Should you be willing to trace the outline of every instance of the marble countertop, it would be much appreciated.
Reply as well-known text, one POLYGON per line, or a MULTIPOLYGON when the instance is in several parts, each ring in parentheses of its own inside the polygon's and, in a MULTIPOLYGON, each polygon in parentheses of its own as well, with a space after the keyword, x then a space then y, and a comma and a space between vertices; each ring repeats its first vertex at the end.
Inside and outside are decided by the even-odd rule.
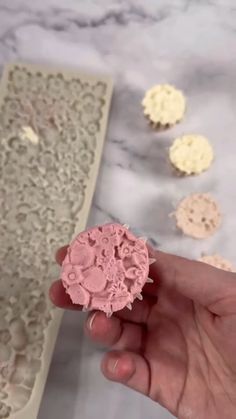
MULTIPOLYGON (((57 64, 111 75, 115 82, 115 88, 106 145, 89 224, 114 220, 120 220, 139 230, 164 250, 198 259, 202 252, 210 253, 217 252, 235 262, 236 220, 235 213, 236 191, 234 184, 236 173, 235 157, 236 149, 236 5, 234 0, 56 0, 33 1, 29 0, 0 0, 0 66, 11 60, 57 64), (198 242, 182 236, 176 231, 173 221, 169 216, 179 199, 192 192, 211 192, 220 203, 224 217, 222 229, 209 240, 198 242), (145 91, 154 83, 171 82, 184 91, 188 99, 188 111, 183 123, 161 134, 150 129, 142 115, 140 102, 145 91), (197 133, 205 135, 210 139, 215 149, 216 159, 212 169, 199 177, 189 178, 174 177, 166 158, 167 148, 175 137, 186 133, 197 133)), ((91 419, 99 417, 105 419, 131 418, 168 419, 172 416, 150 401, 131 391, 105 381, 99 371, 99 362, 103 350, 93 347, 82 335, 82 316, 75 313, 66 313, 59 336, 40 412, 39 419, 91 419)))

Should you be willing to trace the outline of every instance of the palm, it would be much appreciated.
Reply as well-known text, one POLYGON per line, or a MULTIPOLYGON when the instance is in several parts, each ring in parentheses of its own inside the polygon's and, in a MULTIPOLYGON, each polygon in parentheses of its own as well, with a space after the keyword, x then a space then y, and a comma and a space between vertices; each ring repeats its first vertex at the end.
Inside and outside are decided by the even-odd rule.
MULTIPOLYGON (((194 262, 159 252, 153 252, 158 262, 151 267, 150 274, 155 283, 144 288, 144 301, 135 300, 132 311, 125 309, 108 319, 103 313, 96 312, 89 316, 85 329, 87 334, 94 340, 114 349, 105 356, 102 365, 102 370, 105 376, 114 381, 118 381, 150 397, 161 404, 180 419, 235 419, 236 415, 236 274, 228 273, 194 262)), ((53 284, 50 293, 52 301, 61 308, 75 309, 59 280, 53 284)), ((63 248, 57 253, 57 261, 61 263, 67 250, 63 248)))
MULTIPOLYGON (((164 406, 179 418, 200 418, 218 419, 235 417, 235 410, 232 417, 225 412, 233 410, 228 403, 235 403, 236 384, 232 389, 232 376, 227 365, 230 361, 227 356, 225 361, 221 353, 225 353, 223 346, 217 348, 217 335, 212 328, 213 315, 207 310, 175 292, 171 293, 161 290, 159 294, 158 303, 153 307, 148 320, 146 337, 143 354, 150 366, 150 381, 149 396, 164 406), (225 376, 221 376, 222 363, 225 370, 225 376), (228 382, 224 381, 227 375, 228 382)), ((236 368, 234 376, 236 380, 236 368)), ((234 350, 236 351, 236 341, 234 350)))

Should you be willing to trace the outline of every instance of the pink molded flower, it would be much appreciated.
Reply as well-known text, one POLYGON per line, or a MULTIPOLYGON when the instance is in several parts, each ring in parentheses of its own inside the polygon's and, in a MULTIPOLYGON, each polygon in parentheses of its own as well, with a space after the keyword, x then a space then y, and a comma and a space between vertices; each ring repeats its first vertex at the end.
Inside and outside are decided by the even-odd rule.
POLYGON ((112 237, 112 241, 114 245, 119 245, 121 242, 122 238, 124 234, 124 229, 122 229, 119 225, 113 224, 115 225, 108 224, 106 225, 104 225, 102 230, 104 234, 106 234, 112 237))
POLYGON ((106 224, 102 226, 102 232, 107 235, 109 236, 113 236, 115 233, 115 225, 111 224, 106 224))
POLYGON ((93 298, 93 309, 103 311, 106 313, 108 313, 112 312, 111 305, 111 303, 107 297, 106 298, 98 296, 95 295, 93 298))
POLYGON ((149 263, 148 250, 145 245, 144 241, 136 238, 125 226, 113 223, 101 226, 90 229, 86 232, 79 235, 73 242, 69 248, 66 259, 63 263, 63 269, 62 280, 67 292, 74 303, 80 304, 90 309, 98 309, 103 311, 110 315, 115 311, 119 310, 126 306, 131 309, 131 304, 139 295, 147 279, 149 268, 149 263))
POLYGON ((144 252, 146 250, 146 246, 143 240, 138 240, 135 242, 134 249, 135 251, 140 252, 144 252))
POLYGON ((97 238, 97 237, 100 232, 98 229, 99 228, 94 227, 96 228, 94 228, 90 231, 88 232, 89 236, 89 238, 95 242, 96 244, 97 238))
POLYGON ((125 278, 125 271, 122 261, 119 261, 118 259, 117 264, 116 281, 120 282, 124 282, 125 278))
POLYGON ((140 266, 145 265, 147 262, 148 255, 144 253, 139 253, 135 252, 133 255, 133 259, 135 263, 136 264, 140 266))
POLYGON ((74 304, 78 304, 87 307, 88 305, 90 300, 90 296, 88 292, 82 286, 78 284, 72 284, 67 290, 67 292, 70 296, 71 299, 74 304))
POLYGON ((71 264, 80 266, 84 269, 88 268, 89 266, 93 265, 95 259, 95 255, 94 250, 91 246, 82 244, 75 242, 71 248, 69 252, 70 260, 71 264))
POLYGON ((94 241, 97 246, 108 246, 109 244, 109 240, 110 236, 105 233, 105 234, 98 229, 93 229, 90 234, 90 238, 94 241))
POLYGON ((100 240, 99 241, 101 246, 108 247, 114 247, 117 243, 117 241, 115 235, 111 236, 107 236, 106 233, 102 233, 100 237, 100 240))
POLYGON ((118 236, 122 238, 126 232, 127 231, 129 230, 125 230, 124 227, 120 226, 121 225, 116 225, 115 228, 115 232, 118 236))
POLYGON ((139 294, 141 292, 143 285, 144 284, 140 284, 137 280, 137 282, 135 282, 131 285, 130 290, 130 292, 133 294, 131 295, 139 294))
POLYGON ((118 253, 121 259, 127 258, 131 258, 132 257, 133 249, 134 249, 132 245, 130 243, 126 242, 125 242, 118 248, 118 253))
POLYGON ((137 267, 130 267, 126 272, 126 278, 130 279, 134 279, 134 280, 139 278, 142 277, 143 277, 143 273, 142 269, 141 269, 137 267))
POLYGON ((61 280, 62 280, 65 287, 67 288, 72 284, 78 283, 77 284, 81 283, 83 279, 83 275, 81 270, 78 266, 70 264, 65 264, 67 265, 63 265, 63 268, 61 276, 61 280))
POLYGON ((87 231, 80 233, 76 239, 76 241, 77 241, 82 244, 87 244, 85 245, 89 244, 89 236, 87 231))
POLYGON ((102 229, 104 230, 100 231, 99 229, 93 229, 90 234, 90 238, 95 241, 96 246, 100 246, 105 249, 106 248, 111 248, 117 245, 118 241, 117 240, 116 235, 114 235, 112 231, 102 229))
POLYGON ((84 275, 84 279, 82 285, 89 291, 94 293, 103 291, 106 285, 106 278, 103 272, 100 268, 96 267, 87 270, 84 275))
POLYGON ((110 287, 109 285, 109 290, 108 290, 112 297, 117 297, 122 296, 127 298, 128 293, 128 289, 126 285, 123 281, 116 281, 118 282, 111 283, 110 287))
POLYGON ((110 258, 110 259, 107 265, 104 270, 104 273, 108 282, 114 282, 116 280, 117 270, 116 262, 115 258, 110 258))
POLYGON ((131 231, 127 229, 125 232, 125 235, 127 239, 133 243, 134 243, 136 244, 138 239, 135 237, 131 231))
POLYGON ((114 256, 113 252, 107 252, 109 253, 104 252, 104 253, 102 252, 98 254, 96 261, 96 265, 101 267, 104 271, 106 269, 109 264, 110 266, 111 260, 115 260, 114 259, 113 255, 114 256))

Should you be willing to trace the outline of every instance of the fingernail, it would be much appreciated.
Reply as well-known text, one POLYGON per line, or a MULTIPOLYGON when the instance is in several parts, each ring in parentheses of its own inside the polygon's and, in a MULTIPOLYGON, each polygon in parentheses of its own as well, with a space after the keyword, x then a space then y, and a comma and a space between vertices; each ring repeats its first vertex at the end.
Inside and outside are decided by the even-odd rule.
POLYGON ((97 314, 97 312, 94 313, 89 317, 88 322, 88 327, 91 331, 92 329, 95 318, 97 314))
POLYGON ((119 360, 118 358, 114 359, 116 358, 111 358, 108 360, 107 367, 109 372, 113 374, 114 374, 115 371, 117 367, 119 360))

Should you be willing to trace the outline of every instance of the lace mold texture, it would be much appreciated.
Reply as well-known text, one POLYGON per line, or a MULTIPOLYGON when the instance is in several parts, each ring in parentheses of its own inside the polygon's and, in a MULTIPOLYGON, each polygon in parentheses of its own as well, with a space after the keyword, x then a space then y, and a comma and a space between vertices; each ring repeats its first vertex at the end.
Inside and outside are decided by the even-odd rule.
POLYGON ((53 263, 54 253, 58 246, 71 240, 73 234, 84 229, 96 181, 106 128, 112 89, 111 81, 107 78, 72 73, 21 64, 14 64, 7 67, 4 72, 1 86, 0 115, 0 139, 1 143, 0 164, 0 233, 1 240, 0 253, 0 418, 29 419, 36 418, 61 317, 61 313, 53 309, 48 300, 47 293, 51 281, 58 276, 57 268, 53 263))

